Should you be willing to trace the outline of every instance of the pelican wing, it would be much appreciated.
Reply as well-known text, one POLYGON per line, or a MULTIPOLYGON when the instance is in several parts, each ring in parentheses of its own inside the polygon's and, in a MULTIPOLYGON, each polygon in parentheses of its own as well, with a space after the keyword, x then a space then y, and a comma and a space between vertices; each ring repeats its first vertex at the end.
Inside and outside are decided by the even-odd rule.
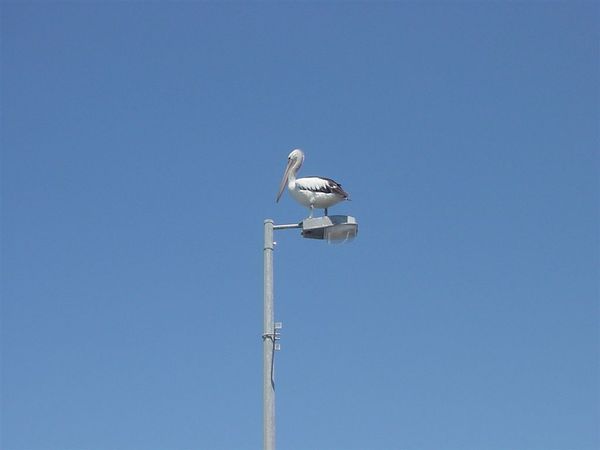
POLYGON ((309 177, 304 177, 296 180, 297 189, 330 194, 335 194, 345 198, 349 195, 343 190, 341 185, 332 179, 316 176, 309 177))

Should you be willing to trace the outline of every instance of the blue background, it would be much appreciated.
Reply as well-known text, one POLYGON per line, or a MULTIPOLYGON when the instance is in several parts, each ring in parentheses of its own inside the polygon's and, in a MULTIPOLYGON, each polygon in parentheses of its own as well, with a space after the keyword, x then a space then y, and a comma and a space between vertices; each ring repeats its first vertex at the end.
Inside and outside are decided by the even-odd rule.
POLYGON ((276 190, 290 150, 300 146, 307 155, 301 175, 324 175, 340 181, 353 199, 330 210, 355 216, 361 225, 358 239, 346 246, 301 239, 295 230, 278 232, 275 256, 276 317, 285 324, 276 368, 278 447, 290 450, 594 450, 599 448, 598 150, 599 146, 599 5, 594 2, 411 2, 207 3, 205 2, 3 2, 1 7, 2 265, 2 448, 6 450, 254 450, 262 446, 262 222, 295 223, 308 213, 287 194, 275 205, 276 190))

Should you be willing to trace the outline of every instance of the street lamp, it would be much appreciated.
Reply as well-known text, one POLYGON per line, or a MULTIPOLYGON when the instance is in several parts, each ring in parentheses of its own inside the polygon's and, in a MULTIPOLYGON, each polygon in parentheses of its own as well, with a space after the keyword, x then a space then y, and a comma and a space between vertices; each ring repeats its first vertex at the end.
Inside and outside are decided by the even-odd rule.
POLYGON ((356 237, 358 230, 358 225, 354 217, 337 215, 312 218, 308 218, 297 224, 275 225, 272 219, 264 220, 264 247, 263 251, 264 265, 264 313, 262 338, 263 342, 263 450, 275 450, 275 400, 274 359, 275 351, 280 349, 278 342, 280 335, 281 323, 274 321, 273 268, 274 230, 295 229, 301 229, 301 235, 306 238, 327 240, 329 242, 346 242, 356 237))

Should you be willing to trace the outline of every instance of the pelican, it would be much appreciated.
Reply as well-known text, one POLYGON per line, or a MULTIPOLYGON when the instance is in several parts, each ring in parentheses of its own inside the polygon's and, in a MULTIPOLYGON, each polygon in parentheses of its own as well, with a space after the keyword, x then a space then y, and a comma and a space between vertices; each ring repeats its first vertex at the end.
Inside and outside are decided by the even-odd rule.
POLYGON ((288 155, 288 162, 282 179, 280 184, 276 202, 278 202, 286 186, 292 196, 296 201, 310 209, 310 213, 309 218, 312 218, 314 208, 324 209, 325 215, 328 216, 328 208, 344 200, 349 200, 348 195, 336 181, 324 177, 314 176, 300 178, 296 178, 297 173, 301 166, 304 160, 304 153, 299 149, 295 149, 288 155))

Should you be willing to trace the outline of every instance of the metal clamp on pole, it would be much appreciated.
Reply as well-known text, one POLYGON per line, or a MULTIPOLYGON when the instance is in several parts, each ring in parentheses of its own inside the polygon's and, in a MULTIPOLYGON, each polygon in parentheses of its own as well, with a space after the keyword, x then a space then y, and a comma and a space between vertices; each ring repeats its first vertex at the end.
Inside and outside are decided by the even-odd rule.
POLYGON ((281 339, 281 333, 282 332, 278 331, 282 329, 282 322, 275 322, 274 327, 274 349, 277 351, 281 350, 281 346, 280 345, 277 341, 281 339))
POLYGON ((274 349, 276 350, 280 350, 280 344, 276 342, 281 339, 281 332, 277 330, 282 330, 282 322, 275 322, 274 325, 274 332, 272 333, 266 333, 262 334, 262 337, 263 341, 267 339, 271 340, 274 344, 274 349))

